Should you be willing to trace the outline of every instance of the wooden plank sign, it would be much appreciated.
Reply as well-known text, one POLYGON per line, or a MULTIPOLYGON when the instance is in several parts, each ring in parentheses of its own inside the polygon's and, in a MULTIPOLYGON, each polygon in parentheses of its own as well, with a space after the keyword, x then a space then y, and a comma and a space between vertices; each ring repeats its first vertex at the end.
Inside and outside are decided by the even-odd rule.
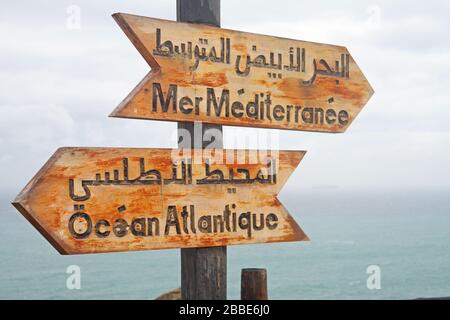
POLYGON ((112 113, 113 117, 178 121, 198 121, 217 124, 325 132, 344 132, 374 93, 371 86, 345 47, 294 40, 223 29, 205 25, 182 23, 119 13, 112 16, 151 67, 151 71, 112 113))
POLYGON ((309 240, 276 197, 281 188, 304 156, 304 151, 276 151, 216 150, 97 148, 62 148, 57 151, 17 197, 13 204, 50 242, 61 254, 73 254, 194 247, 206 247, 239 244, 309 240))

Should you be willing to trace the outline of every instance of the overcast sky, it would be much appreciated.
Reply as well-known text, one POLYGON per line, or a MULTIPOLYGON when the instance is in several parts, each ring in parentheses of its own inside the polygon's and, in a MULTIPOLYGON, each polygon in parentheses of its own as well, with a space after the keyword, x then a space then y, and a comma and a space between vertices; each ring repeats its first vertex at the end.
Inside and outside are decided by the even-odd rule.
MULTIPOLYGON (((450 1, 376 1, 222 0, 222 27, 232 29, 346 46, 374 88, 375 94, 345 134, 306 133, 298 131, 278 131, 280 149, 307 150, 307 155, 285 187, 291 191, 327 186, 368 188, 450 187, 450 34, 450 1)), ((108 118, 107 116, 148 72, 150 68, 110 16, 116 11, 172 20, 176 18, 175 0, 41 1, 2 0, 0 15, 0 171, 1 175, 0 192, 18 193, 59 146, 174 147, 176 123, 108 118), (80 29, 68 28, 68 9, 72 4, 80 7, 80 29)), ((237 128, 227 127, 225 131, 225 148, 230 133, 237 128)), ((252 132, 267 132, 267 130, 248 129, 252 132)))

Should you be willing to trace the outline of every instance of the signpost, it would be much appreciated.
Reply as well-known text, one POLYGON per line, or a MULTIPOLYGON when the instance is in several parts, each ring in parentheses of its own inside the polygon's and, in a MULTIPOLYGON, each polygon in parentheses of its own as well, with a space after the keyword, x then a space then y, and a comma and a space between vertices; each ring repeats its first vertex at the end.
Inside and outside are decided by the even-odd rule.
MULTIPOLYGON (((227 296, 227 246, 217 246, 219 247, 195 248, 183 248, 180 250, 181 264, 181 298, 185 300, 226 300, 227 296)), ((178 148, 189 148, 196 147, 207 148, 209 146, 203 137, 208 135, 214 138, 214 144, 216 148, 223 148, 223 140, 222 125, 218 124, 204 124, 197 122, 178 122, 178 148)), ((177 21, 182 22, 197 23, 201 23, 220 27, 220 0, 209 0, 205 1, 193 0, 177 0, 177 21)))
POLYGON ((176 121, 201 121, 205 123, 324 132, 344 132, 373 94, 373 90, 354 60, 345 47, 294 40, 224 29, 206 25, 176 22, 120 13, 116 13, 113 17, 150 66, 151 71, 113 112, 110 116, 117 117, 176 121))
POLYGON ((51 243, 62 254, 100 253, 108 252, 197 247, 208 247, 241 244, 307 240, 307 237, 276 197, 281 188, 302 159, 304 152, 292 151, 267 152, 263 151, 152 149, 102 148, 60 148, 18 196, 14 205, 51 243))
MULTIPOLYGON (((48 161, 12 203, 61 254, 101 253, 105 252, 181 248, 181 291, 183 299, 226 299, 226 245, 294 241, 305 241, 309 239, 277 198, 277 194, 305 155, 301 151, 223 150, 222 125, 246 126, 335 133, 345 131, 372 95, 372 88, 345 47, 321 44, 254 34, 220 28, 220 0, 177 0, 177 22, 120 13, 114 14, 114 18, 151 67, 151 71, 110 116, 116 117, 178 121, 179 149, 83 148, 60 148, 48 161), (208 149, 203 137, 208 130, 213 130, 214 149, 208 149), (206 123, 197 135, 198 123, 206 123)), ((258 280, 259 284, 243 288, 243 297, 267 299, 266 270, 247 269, 243 277, 246 283, 258 280)))

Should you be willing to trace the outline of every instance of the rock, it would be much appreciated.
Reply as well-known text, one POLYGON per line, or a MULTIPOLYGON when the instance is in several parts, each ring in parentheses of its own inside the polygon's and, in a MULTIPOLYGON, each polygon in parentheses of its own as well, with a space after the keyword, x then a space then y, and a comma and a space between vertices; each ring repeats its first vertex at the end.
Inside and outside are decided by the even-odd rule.
POLYGON ((181 300, 181 288, 178 288, 163 294, 157 297, 155 300, 181 300))

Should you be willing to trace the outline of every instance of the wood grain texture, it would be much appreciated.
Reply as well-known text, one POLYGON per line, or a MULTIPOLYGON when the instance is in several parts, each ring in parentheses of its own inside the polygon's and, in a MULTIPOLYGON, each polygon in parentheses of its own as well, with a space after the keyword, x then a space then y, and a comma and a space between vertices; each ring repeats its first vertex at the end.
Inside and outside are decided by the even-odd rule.
POLYGON ((267 279, 267 270, 259 268, 247 268, 241 270, 241 300, 268 300, 267 279))
POLYGON ((242 32, 205 25, 169 21, 126 14, 116 13, 113 17, 150 66, 150 72, 110 115, 114 117, 176 121, 199 121, 217 124, 324 132, 344 132, 355 118, 373 94, 371 86, 354 60, 345 47, 268 36, 242 32), (167 104, 167 110, 163 110, 161 101, 167 104))
POLYGON ((198 248, 188 248, 181 249, 181 274, 182 300, 226 300, 227 292, 227 246, 216 246, 218 247, 198 248))
POLYGON ((72 254, 177 248, 221 246, 239 244, 309 240, 276 197, 281 188, 304 156, 304 151, 282 151, 264 154, 259 151, 154 149, 104 148, 62 148, 57 151, 17 197, 13 204, 51 243, 61 254, 72 254), (191 175, 187 174, 189 165, 183 167, 181 160, 191 164, 191 175), (268 160, 277 165, 277 169, 268 168, 268 160), (229 228, 225 223, 225 210, 230 222, 229 228), (209 177, 206 171, 206 160, 209 160, 209 177), (247 174, 237 169, 249 170, 247 174), (209 182, 213 184, 203 184, 198 181, 209 182), (234 157, 235 161, 226 161, 234 157), (173 222, 176 215, 178 222, 173 222))
MULTIPOLYGON (((227 246, 219 246, 217 247, 193 248, 184 248, 180 249, 181 277, 181 299, 186 300, 226 300, 227 296, 227 246)), ((183 22, 200 23, 206 23, 220 28, 220 0, 177 0, 177 21, 183 22)), ((178 122, 178 148, 207 148, 207 142, 202 138, 208 130, 214 129, 215 148, 223 148, 223 136, 222 125, 214 124, 201 124, 202 135, 195 134, 196 128, 201 123, 195 122, 178 122), (190 134, 190 141, 186 141, 187 137, 184 133, 186 129, 190 134)))

